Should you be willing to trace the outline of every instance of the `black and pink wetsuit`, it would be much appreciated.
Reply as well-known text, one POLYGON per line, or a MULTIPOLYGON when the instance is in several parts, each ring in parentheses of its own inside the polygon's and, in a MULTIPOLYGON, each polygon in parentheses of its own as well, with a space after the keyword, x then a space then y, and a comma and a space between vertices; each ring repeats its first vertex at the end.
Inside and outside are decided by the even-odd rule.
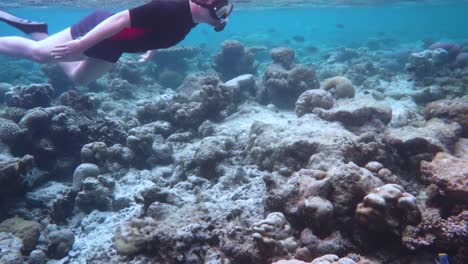
MULTIPOLYGON (((84 54, 92 58, 96 58, 115 63, 120 57, 125 52, 133 53, 170 47, 182 41, 191 30, 197 24, 193 22, 189 2, 189 0, 154 0, 146 4, 133 8, 129 10, 131 23, 131 27, 124 29, 110 38, 104 40, 85 51, 84 54)), ((115 13, 101 10, 96 10, 71 27, 72 38, 76 39, 83 36, 104 20, 113 15, 115 13)))

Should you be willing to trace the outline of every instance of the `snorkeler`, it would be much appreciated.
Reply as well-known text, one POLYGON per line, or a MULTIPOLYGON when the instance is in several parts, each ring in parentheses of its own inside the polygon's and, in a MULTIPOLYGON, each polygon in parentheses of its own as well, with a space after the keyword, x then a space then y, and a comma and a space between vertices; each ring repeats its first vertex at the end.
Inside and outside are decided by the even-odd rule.
POLYGON ((65 73, 71 80, 78 84, 88 84, 110 70, 113 64, 118 61, 122 53, 147 52, 140 56, 140 62, 145 62, 154 54, 157 49, 168 48, 182 41, 189 32, 199 23, 206 23, 214 27, 215 31, 222 31, 225 27, 229 16, 233 9, 233 5, 227 0, 153 0, 148 3, 131 9, 116 13, 100 10, 95 11, 72 26, 53 35, 48 36, 47 24, 19 18, 0 10, 0 20, 9 24, 29 35, 31 39, 16 36, 6 37, 0 37, 0 54, 15 56, 28 59, 40 63, 58 62, 65 73))

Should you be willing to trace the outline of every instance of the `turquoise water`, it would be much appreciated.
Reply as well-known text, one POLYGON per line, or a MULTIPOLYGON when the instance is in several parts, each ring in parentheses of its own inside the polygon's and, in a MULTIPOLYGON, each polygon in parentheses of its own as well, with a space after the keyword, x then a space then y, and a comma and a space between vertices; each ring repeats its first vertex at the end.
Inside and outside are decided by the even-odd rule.
MULTIPOLYGON (((291 45, 337 46, 359 45, 371 38, 378 38, 385 37, 393 39, 400 43, 414 43, 423 39, 465 41, 468 36, 468 3, 464 1, 458 3, 433 4, 389 5, 338 7, 294 8, 283 9, 275 8, 265 9, 245 8, 237 9, 230 19, 229 25, 223 33, 216 33, 206 26, 198 26, 181 45, 193 45, 204 43, 213 48, 217 48, 222 41, 229 38, 233 38, 245 41, 249 44, 264 45, 277 45, 281 43, 288 43, 295 35, 301 35, 305 38, 305 43, 296 43, 292 41, 291 45), (344 28, 339 28, 336 24, 342 24, 344 28)), ((51 32, 56 32, 76 22, 90 11, 85 9, 75 9, 67 8, 10 8, 6 11, 34 20, 49 22, 51 32)), ((0 36, 19 34, 15 30, 0 23, 0 36)))

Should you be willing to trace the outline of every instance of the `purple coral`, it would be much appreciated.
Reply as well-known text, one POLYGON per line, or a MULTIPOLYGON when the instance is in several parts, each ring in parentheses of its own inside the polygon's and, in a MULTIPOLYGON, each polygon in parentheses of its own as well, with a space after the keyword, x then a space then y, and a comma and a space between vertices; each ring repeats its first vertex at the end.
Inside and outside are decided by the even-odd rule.
POLYGON ((441 250, 447 250, 458 251, 467 246, 468 236, 468 211, 464 210, 458 215, 443 219, 440 215, 438 209, 428 209, 423 212, 423 221, 417 226, 407 226, 403 234, 402 241, 405 246, 410 250, 414 250, 425 247, 434 246, 441 250))

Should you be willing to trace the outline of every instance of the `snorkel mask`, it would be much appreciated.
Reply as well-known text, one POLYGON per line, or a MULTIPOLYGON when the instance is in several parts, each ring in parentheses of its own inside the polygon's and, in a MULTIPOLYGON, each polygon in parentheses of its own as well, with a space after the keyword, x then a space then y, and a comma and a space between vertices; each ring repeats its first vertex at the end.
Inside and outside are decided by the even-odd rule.
POLYGON ((207 4, 199 0, 190 0, 194 3, 209 10, 212 18, 218 21, 218 24, 213 29, 217 32, 223 31, 227 24, 227 19, 230 14, 232 11, 234 6, 227 0, 220 0, 216 1, 211 4, 207 4))

